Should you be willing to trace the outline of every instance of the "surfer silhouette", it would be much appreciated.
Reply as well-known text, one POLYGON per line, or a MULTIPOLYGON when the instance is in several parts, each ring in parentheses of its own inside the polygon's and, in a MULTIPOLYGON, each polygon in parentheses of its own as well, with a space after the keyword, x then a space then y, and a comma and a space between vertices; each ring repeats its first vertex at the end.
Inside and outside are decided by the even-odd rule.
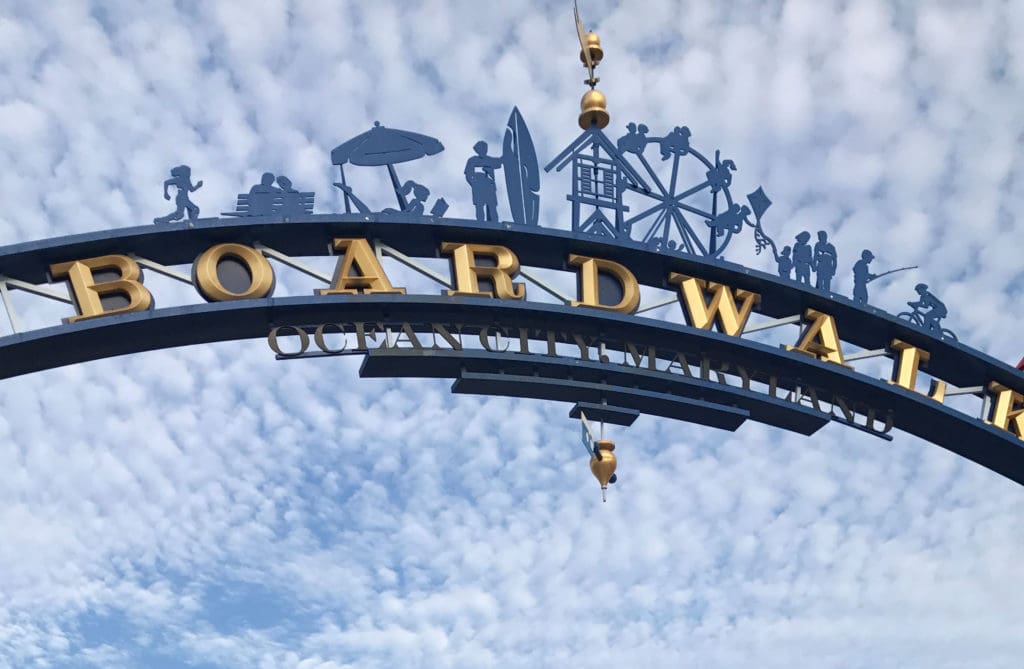
POLYGON ((475 155, 468 159, 464 171, 465 177, 471 188, 473 202, 476 212, 476 221, 497 221, 496 205, 497 201, 497 195, 495 177, 495 170, 502 168, 502 160, 497 157, 487 156, 488 146, 485 141, 479 141, 474 146, 475 155))

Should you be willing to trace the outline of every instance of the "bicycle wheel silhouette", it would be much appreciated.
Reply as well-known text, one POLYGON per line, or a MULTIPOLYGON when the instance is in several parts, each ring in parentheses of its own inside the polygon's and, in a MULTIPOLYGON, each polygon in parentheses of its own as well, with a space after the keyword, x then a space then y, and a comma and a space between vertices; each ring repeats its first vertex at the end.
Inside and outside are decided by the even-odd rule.
MULTIPOLYGON (((897 318, 901 320, 907 321, 922 328, 927 330, 925 327, 923 318, 919 312, 914 311, 912 312, 902 312, 897 314, 897 318)), ((948 338, 958 342, 957 336, 949 329, 944 328, 940 330, 928 330, 930 332, 937 332, 941 338, 948 338)))
POLYGON ((907 321, 911 323, 919 326, 923 326, 923 319, 918 312, 914 311, 910 312, 902 312, 896 315, 898 319, 907 321))

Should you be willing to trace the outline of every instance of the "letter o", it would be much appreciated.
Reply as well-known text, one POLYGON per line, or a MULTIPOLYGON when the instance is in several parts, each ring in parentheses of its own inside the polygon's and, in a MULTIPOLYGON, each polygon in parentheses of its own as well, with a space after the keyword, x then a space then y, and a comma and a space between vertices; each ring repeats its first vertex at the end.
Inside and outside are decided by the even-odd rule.
POLYGON ((193 266, 193 281, 200 295, 209 302, 262 298, 270 296, 274 290, 275 279, 273 270, 266 258, 259 252, 248 246, 235 243, 223 243, 211 247, 198 257, 193 266), (248 275, 249 286, 240 292, 230 290, 224 285, 218 272, 219 265, 227 259, 241 265, 248 275))
POLYGON ((268 335, 268 343, 270 347, 278 356, 287 357, 296 357, 302 355, 307 351, 309 344, 309 336, 307 332, 300 327, 287 325, 285 326, 278 326, 273 328, 268 335), (290 353, 283 352, 280 346, 278 340, 279 333, 283 330, 291 330, 299 335, 301 347, 299 351, 290 353))

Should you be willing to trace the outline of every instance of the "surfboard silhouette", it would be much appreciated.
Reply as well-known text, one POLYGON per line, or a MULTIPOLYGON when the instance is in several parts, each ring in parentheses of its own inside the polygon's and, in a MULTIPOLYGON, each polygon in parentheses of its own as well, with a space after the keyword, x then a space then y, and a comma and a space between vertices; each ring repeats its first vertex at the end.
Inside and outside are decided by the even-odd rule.
POLYGON ((502 162, 512 219, 515 224, 524 225, 538 225, 539 215, 539 167, 533 142, 524 120, 516 106, 510 115, 504 139, 502 162))

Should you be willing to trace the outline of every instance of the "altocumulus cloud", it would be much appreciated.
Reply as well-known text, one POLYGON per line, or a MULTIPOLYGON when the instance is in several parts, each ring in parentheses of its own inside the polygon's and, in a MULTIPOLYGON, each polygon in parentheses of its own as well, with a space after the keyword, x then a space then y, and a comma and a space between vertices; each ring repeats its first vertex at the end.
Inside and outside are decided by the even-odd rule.
MULTIPOLYGON (((449 395, 443 382, 359 380, 352 361, 276 363, 261 342, 238 342, 100 361, 4 381, 0 399, 0 665, 12 667, 682 667, 1018 667, 1024 651, 1024 496, 1018 486, 906 435, 888 444, 832 426, 808 440, 747 425, 734 435, 645 417, 616 436, 623 480, 602 506, 563 405, 449 395)), ((158 189, 168 167, 186 161, 206 184, 194 197, 206 214, 221 210, 268 168, 319 194, 321 212, 341 208, 327 151, 377 121, 438 136, 448 150, 407 171, 450 199, 456 216, 472 213, 461 169, 477 138, 496 144, 512 104, 522 109, 544 161, 573 138, 581 79, 568 2, 88 2, 2 3, 0 10, 0 244, 148 222, 166 211, 158 189)), ((746 192, 762 183, 776 202, 765 224, 782 241, 803 229, 831 231, 846 267, 867 246, 888 266, 922 266, 878 289, 876 303, 895 312, 924 278, 951 304, 950 324, 973 346, 1014 362, 1020 351, 1024 182, 1024 4, 1012 3, 593 1, 583 3, 607 50, 601 73, 615 127, 642 120, 656 132, 686 123, 701 147, 719 147, 740 166, 735 181, 746 192)), ((567 227, 564 174, 542 184, 544 224, 567 227)), ((729 257, 762 268, 765 262, 741 238, 729 257)), ((385 197, 387 185, 367 179, 359 187, 371 198, 385 197)), ((26 320, 45 318, 26 302, 26 320)))

